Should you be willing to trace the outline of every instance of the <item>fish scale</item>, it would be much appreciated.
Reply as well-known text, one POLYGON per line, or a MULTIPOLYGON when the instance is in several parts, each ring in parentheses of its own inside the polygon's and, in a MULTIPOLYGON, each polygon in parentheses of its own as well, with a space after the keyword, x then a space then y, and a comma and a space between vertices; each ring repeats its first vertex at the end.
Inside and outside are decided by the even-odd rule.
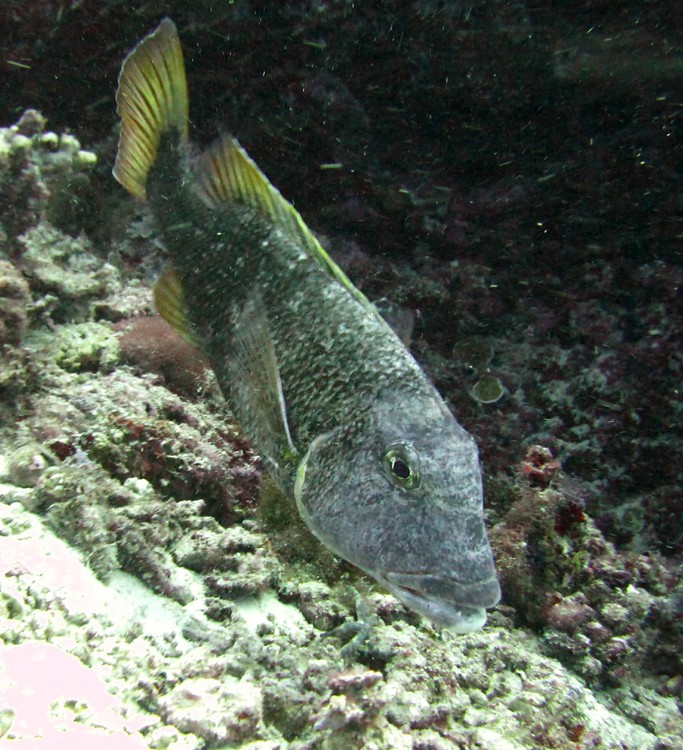
POLYGON ((213 367, 219 385, 245 434, 252 440, 270 474, 293 500, 307 526, 329 549, 371 575, 410 608, 457 632, 470 632, 485 624, 485 609, 498 603, 500 590, 484 526, 481 472, 475 442, 461 427, 406 347, 323 249, 293 207, 287 203, 233 138, 225 135, 198 157, 192 157, 187 134, 187 93, 181 47, 174 24, 167 18, 125 58, 116 97, 122 128, 114 175, 136 198, 150 202, 172 263, 156 284, 155 298, 160 312, 175 329, 202 350, 213 367))
MULTIPOLYGON (((261 296, 280 371, 290 429, 299 453, 312 437, 345 422, 364 409, 369 408, 382 390, 400 388, 415 393, 434 390, 404 345, 382 319, 368 315, 336 281, 309 260, 296 245, 254 211, 245 206, 228 206, 211 213, 181 178, 179 147, 171 141, 166 147, 162 145, 148 179, 151 207, 157 216, 162 216, 171 226, 188 225, 172 232, 162 226, 163 238, 176 269, 193 282, 185 286, 189 319, 200 338, 204 334, 206 352, 224 393, 231 393, 231 378, 220 359, 235 346, 232 340, 234 311, 243 307, 254 292, 261 296), (227 224, 232 228, 230 239, 222 240, 214 235, 224 235, 227 224)), ((228 401, 248 433, 250 427, 237 398, 228 397, 228 401)), ((282 467, 281 485, 287 476, 290 490, 297 464, 282 467)), ((276 464, 284 463, 276 456, 270 456, 276 464)))

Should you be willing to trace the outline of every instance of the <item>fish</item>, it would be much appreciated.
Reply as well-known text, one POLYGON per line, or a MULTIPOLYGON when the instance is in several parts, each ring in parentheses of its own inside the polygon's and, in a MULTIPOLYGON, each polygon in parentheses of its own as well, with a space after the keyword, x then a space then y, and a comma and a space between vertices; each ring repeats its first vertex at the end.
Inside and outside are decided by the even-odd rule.
POLYGON ((207 357, 230 409, 263 460, 266 471, 296 507, 305 524, 324 546, 368 574, 411 610, 458 634, 480 629, 501 594, 484 522, 481 468, 475 441, 460 425, 418 363, 377 310, 324 249, 292 204, 285 200, 233 136, 225 133, 201 153, 190 145, 187 83, 180 40, 173 20, 166 18, 124 58, 115 99, 121 127, 113 176, 131 195, 150 206, 171 262, 154 286, 155 305, 163 318, 207 357))

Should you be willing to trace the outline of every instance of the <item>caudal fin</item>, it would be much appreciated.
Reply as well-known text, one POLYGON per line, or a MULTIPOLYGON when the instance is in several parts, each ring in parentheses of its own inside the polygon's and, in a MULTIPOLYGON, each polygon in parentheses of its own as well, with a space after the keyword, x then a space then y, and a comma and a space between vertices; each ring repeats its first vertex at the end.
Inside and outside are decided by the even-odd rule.
POLYGON ((112 175, 133 195, 141 200, 146 200, 146 181, 149 170, 156 158, 161 133, 170 128, 175 128, 184 142, 188 136, 188 95, 182 51, 175 24, 166 17, 153 32, 143 39, 125 59, 121 69, 116 97, 117 111, 121 119, 121 129, 117 155, 112 175))

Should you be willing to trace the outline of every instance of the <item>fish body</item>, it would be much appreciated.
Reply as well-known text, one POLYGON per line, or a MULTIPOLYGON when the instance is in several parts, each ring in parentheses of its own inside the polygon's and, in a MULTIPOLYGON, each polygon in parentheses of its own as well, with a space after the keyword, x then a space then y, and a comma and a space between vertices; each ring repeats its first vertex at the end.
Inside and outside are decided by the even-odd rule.
POLYGON ((210 361, 222 391, 245 434, 253 441, 272 477, 291 498, 311 531, 332 551, 372 575, 408 607, 457 632, 470 632, 485 624, 485 609, 498 603, 500 591, 483 522, 481 474, 475 442, 456 421, 411 354, 374 308, 324 251, 293 207, 287 203, 233 138, 224 136, 197 159, 190 159, 187 138, 187 93, 180 45, 174 24, 167 18, 123 62, 117 98, 122 128, 114 175, 133 195, 149 202, 171 257, 172 269, 161 277, 154 292, 159 311, 180 333, 198 345, 210 361))

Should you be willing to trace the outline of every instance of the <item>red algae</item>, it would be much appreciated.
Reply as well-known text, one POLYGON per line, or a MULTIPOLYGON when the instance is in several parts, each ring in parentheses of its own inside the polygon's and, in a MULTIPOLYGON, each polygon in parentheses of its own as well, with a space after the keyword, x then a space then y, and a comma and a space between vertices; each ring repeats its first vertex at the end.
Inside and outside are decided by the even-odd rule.
POLYGON ((114 325, 114 330, 119 332, 119 343, 123 362, 139 367, 143 371, 158 374, 171 391, 195 398, 199 390, 205 387, 208 364, 199 350, 184 341, 159 315, 125 320, 114 325))

